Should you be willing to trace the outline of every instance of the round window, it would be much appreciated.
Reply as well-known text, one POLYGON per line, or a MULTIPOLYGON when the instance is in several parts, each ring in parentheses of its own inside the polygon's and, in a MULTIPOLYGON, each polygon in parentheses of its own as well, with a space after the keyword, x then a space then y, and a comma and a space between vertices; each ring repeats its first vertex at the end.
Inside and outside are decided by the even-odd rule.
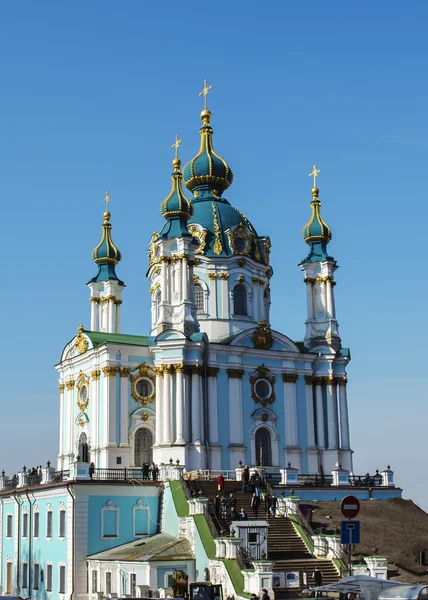
POLYGON ((257 396, 261 399, 267 399, 271 394, 271 384, 267 381, 263 379, 261 379, 256 382, 255 387, 255 391, 257 396))
POLYGON ((150 380, 146 379, 143 378, 138 380, 135 388, 138 395, 142 398, 146 398, 150 397, 153 393, 153 384, 150 380))
POLYGON ((234 246, 236 251, 239 252, 244 252, 246 247, 246 242, 244 238, 239 236, 236 236, 234 240, 234 246))
POLYGON ((88 396, 88 390, 86 385, 83 385, 80 389, 80 394, 79 394, 81 402, 85 402, 88 396))

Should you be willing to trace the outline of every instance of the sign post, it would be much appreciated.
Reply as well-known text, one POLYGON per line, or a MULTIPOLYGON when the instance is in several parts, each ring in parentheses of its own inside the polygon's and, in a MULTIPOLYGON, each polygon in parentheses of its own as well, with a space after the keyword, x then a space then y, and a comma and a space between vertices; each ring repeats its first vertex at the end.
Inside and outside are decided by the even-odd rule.
POLYGON ((341 502, 341 509, 342 513, 349 521, 342 522, 341 543, 348 544, 348 566, 349 576, 352 576, 352 544, 360 543, 360 525, 359 521, 350 521, 358 515, 360 508, 359 500, 354 496, 345 496, 341 502))

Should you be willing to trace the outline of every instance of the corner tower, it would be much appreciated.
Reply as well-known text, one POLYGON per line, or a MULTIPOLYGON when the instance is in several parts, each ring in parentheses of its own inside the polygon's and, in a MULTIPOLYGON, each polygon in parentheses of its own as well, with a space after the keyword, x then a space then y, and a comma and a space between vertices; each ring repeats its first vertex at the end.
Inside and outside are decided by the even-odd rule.
POLYGON ((112 333, 120 333, 120 307, 122 303, 121 294, 126 284, 117 277, 115 267, 121 259, 121 253, 112 241, 111 233, 112 227, 110 221, 111 215, 108 209, 108 203, 111 198, 107 191, 104 200, 106 204, 106 210, 103 216, 102 235, 101 240, 92 252, 92 258, 98 266, 98 274, 87 283, 90 290, 91 312, 91 330, 112 333))
POLYGON ((222 195, 233 183, 233 172, 225 159, 215 152, 213 142, 212 115, 207 106, 207 95, 211 88, 206 82, 200 95, 204 97, 204 108, 201 113, 200 144, 198 154, 183 167, 183 183, 193 195, 192 204, 193 212, 187 223, 188 231, 196 241, 194 277, 194 293, 197 315, 201 331, 205 332, 211 340, 222 340, 247 329, 253 328, 261 321, 269 323, 270 281, 272 270, 269 265, 270 241, 268 237, 259 236, 251 223, 242 212, 230 204, 222 195))
POLYGON ((330 228, 321 216, 321 203, 319 199, 319 190, 316 184, 316 179, 320 171, 314 165, 313 170, 309 175, 314 177, 311 206, 312 212, 310 220, 303 229, 302 235, 310 250, 307 256, 299 265, 304 273, 307 292, 307 310, 306 331, 304 341, 306 347, 310 350, 319 347, 327 347, 337 352, 341 347, 341 342, 338 331, 334 298, 334 273, 338 267, 333 257, 328 254, 327 246, 333 237, 330 228))

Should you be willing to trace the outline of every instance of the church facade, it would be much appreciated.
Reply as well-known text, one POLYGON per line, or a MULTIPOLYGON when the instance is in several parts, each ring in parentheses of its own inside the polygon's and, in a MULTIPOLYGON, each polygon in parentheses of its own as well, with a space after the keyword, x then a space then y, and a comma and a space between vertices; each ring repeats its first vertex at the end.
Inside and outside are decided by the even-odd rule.
POLYGON ((304 341, 296 342, 270 327, 270 316, 272 269, 270 265, 271 242, 268 236, 260 235, 244 213, 230 201, 233 173, 227 161, 214 151, 211 112, 207 109, 205 88, 205 107, 201 114, 200 145, 195 157, 182 168, 176 139, 171 191, 160 207, 164 222, 160 230, 150 236, 147 275, 150 285, 151 330, 145 335, 121 334, 120 315, 124 285, 115 271, 122 255, 113 241, 107 194, 101 241, 92 253, 99 272, 89 282, 91 312, 89 328, 81 328, 65 348, 59 364, 60 430, 57 470, 68 470, 78 457, 100 468, 134 468, 153 461, 158 464, 179 461, 187 470, 234 469, 241 463, 278 471, 290 464, 302 474, 328 473, 338 465, 352 472, 346 385, 349 350, 343 347, 339 336, 334 297, 336 262, 327 249, 332 232, 321 216, 315 166, 310 218, 302 233, 309 252, 300 265, 303 274, 302 299, 307 307, 304 341))

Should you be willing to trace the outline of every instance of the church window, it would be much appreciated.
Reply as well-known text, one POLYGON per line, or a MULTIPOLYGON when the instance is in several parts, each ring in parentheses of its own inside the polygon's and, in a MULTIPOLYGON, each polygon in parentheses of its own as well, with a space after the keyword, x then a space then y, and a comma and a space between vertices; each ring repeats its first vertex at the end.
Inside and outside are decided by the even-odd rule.
POLYGON ((234 315, 247 315, 247 294, 245 286, 241 284, 237 284, 234 288, 233 293, 234 315))
POLYGON ((23 562, 22 567, 22 586, 23 588, 27 588, 28 586, 28 564, 27 562, 23 562))
POLYGON ((48 538, 52 538, 52 531, 53 515, 52 510, 50 510, 47 512, 46 531, 46 537, 48 538))
POLYGON ((161 293, 159 290, 156 295, 156 321, 158 321, 160 317, 161 299, 161 293))
POLYGON ((134 573, 130 574, 130 590, 131 596, 135 598, 136 596, 136 575, 137 574, 134 573))
POLYGON ((28 537, 28 513, 24 513, 23 516, 23 530, 22 535, 24 538, 28 537))
POLYGON ((40 567, 38 563, 34 563, 33 568, 33 589, 38 590, 39 588, 40 571, 40 567))
POLYGON ((134 444, 135 442, 134 451, 134 462, 135 466, 142 466, 144 463, 151 464, 153 457, 152 453, 153 439, 152 434, 148 428, 142 427, 136 431, 135 435, 134 444))
POLYGON ((34 515, 34 534, 33 532, 34 538, 38 538, 39 536, 40 517, 40 516, 39 512, 35 512, 34 515))
POLYGON ((239 236, 238 236, 234 238, 234 247, 236 251, 236 252, 241 253, 245 251, 246 247, 246 242, 243 237, 239 236))
POLYGON ((60 539, 65 537, 66 529, 66 514, 65 510, 60 510, 59 515, 59 535, 60 539))
POLYGON ((264 427, 260 427, 257 431, 255 437, 256 460, 256 464, 260 466, 272 466, 271 436, 269 430, 264 427))
POLYGON ((52 591, 52 564, 47 564, 46 567, 46 591, 52 591))
POLYGON ((111 593, 112 590, 111 572, 106 572, 105 575, 105 590, 104 590, 107 595, 111 593))
POLYGON ((143 399, 147 398, 152 396, 154 391, 153 384, 150 380, 145 378, 141 378, 136 382, 135 387, 136 392, 139 397, 143 399))
POLYGON ((81 463, 82 462, 89 462, 89 449, 87 441, 87 437, 85 433, 83 432, 82 432, 79 438, 79 446, 78 451, 81 463))
POLYGON ((109 500, 106 505, 106 506, 102 508, 102 515, 101 519, 102 529, 102 538, 115 538, 119 536, 119 509, 112 500, 109 500))
POLYGON ((145 536, 149 534, 149 510, 144 501, 140 499, 137 503, 133 508, 134 537, 145 536))
POLYGON ((6 537, 11 538, 12 536, 12 515, 8 513, 7 518, 6 537))
POLYGON ((64 565, 60 565, 59 568, 59 593, 65 593, 65 578, 66 570, 64 565))
POLYGON ((96 570, 92 570, 92 593, 95 594, 97 593, 98 589, 97 578, 98 574, 96 570))
POLYGON ((205 309, 204 294, 202 287, 200 284, 195 284, 194 288, 195 292, 195 302, 197 313, 198 314, 203 314, 205 313, 205 309))
POLYGON ((263 400, 269 398, 272 390, 271 385, 267 380, 263 379, 259 379, 255 384, 255 392, 258 397, 259 398, 263 400))

